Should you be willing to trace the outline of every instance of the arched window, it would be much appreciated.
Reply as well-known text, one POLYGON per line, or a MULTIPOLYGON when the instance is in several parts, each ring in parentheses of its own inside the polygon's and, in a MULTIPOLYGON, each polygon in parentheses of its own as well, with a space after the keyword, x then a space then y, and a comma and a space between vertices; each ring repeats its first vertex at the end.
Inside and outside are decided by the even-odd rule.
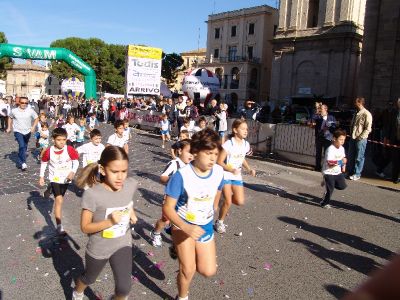
POLYGON ((239 69, 237 67, 233 67, 231 71, 231 75, 232 77, 230 87, 232 89, 238 89, 239 85, 240 75, 239 69))

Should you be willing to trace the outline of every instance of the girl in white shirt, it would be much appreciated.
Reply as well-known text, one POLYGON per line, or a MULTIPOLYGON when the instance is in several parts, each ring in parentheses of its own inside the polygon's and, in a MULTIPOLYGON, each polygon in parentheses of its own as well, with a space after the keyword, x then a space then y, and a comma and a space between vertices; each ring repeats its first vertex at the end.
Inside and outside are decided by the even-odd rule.
POLYGON ((61 128, 64 128, 67 132, 67 145, 69 145, 75 147, 76 143, 77 135, 80 131, 80 127, 75 123, 75 118, 71 115, 70 114, 67 118, 67 123, 61 128))
POLYGON ((255 176, 256 171, 250 167, 245 158, 246 154, 250 152, 250 144, 245 139, 248 133, 248 127, 245 119, 236 119, 232 125, 232 137, 225 142, 222 146, 222 150, 219 155, 217 163, 224 168, 224 184, 223 193, 225 201, 220 208, 219 217, 215 224, 215 228, 218 233, 225 233, 226 227, 224 221, 232 202, 237 205, 244 205, 244 192, 242 174, 241 176, 242 165, 253 176, 255 176))

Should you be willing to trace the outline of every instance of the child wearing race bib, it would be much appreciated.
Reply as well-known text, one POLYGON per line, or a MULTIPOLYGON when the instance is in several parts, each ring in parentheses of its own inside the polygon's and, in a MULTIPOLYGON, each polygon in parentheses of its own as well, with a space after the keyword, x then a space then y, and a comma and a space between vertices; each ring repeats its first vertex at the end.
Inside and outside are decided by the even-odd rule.
POLYGON ((112 145, 117 146, 122 148, 126 151, 127 155, 129 153, 128 142, 124 136, 124 125, 122 120, 118 120, 114 122, 115 133, 111 135, 108 139, 106 146, 112 145))
POLYGON ((344 174, 346 170, 346 166, 347 158, 346 160, 345 150, 343 146, 346 138, 346 131, 338 129, 333 134, 333 140, 332 144, 327 149, 325 153, 325 158, 322 171, 324 179, 324 182, 326 189, 324 197, 320 203, 321 207, 326 208, 331 208, 329 202, 335 188, 339 190, 344 190, 347 186, 344 174))
MULTIPOLYGON (((190 140, 186 139, 179 142, 179 147, 177 150, 178 154, 177 158, 170 161, 164 171, 160 176, 160 180, 162 184, 167 184, 172 175, 176 173, 180 169, 190 162, 194 158, 190 152, 190 140)), ((162 247, 162 241, 161 232, 169 222, 165 215, 161 215, 163 216, 157 221, 154 229, 151 233, 151 236, 153 239, 152 243, 154 247, 162 247)))
POLYGON ((124 119, 123 121, 124 129, 124 133, 123 133, 125 140, 126 138, 126 140, 128 144, 131 138, 131 128, 129 126, 129 121, 128 119, 124 119))
POLYGON ((162 114, 160 124, 161 133, 162 141, 162 147, 164 150, 165 146, 165 141, 169 141, 170 139, 170 123, 166 114, 162 114))
POLYGON ((85 140, 85 134, 87 130, 86 127, 86 122, 85 118, 81 118, 80 120, 79 118, 79 131, 77 132, 76 143, 76 147, 78 147, 82 145, 82 144, 85 140))
POLYGON ((44 187, 45 183, 44 176, 48 166, 48 173, 51 189, 55 198, 54 205, 54 213, 57 226, 57 230, 60 234, 64 232, 64 229, 61 222, 63 198, 70 182, 71 182, 79 166, 79 155, 73 147, 66 145, 67 141, 67 131, 63 128, 55 128, 52 133, 54 145, 47 149, 43 154, 41 159, 41 163, 39 185, 44 187))
POLYGON ((67 118, 67 123, 61 128, 64 128, 67 132, 67 145, 75 147, 76 143, 77 135, 80 131, 80 127, 75 123, 75 119, 74 116, 70 115, 67 118))
POLYGON ((134 224, 138 221, 133 208, 133 200, 138 184, 133 178, 127 178, 128 170, 128 156, 122 148, 114 146, 108 146, 103 151, 99 161, 88 165, 82 170, 77 179, 77 184, 80 188, 89 187, 83 194, 82 202, 81 225, 82 232, 89 236, 85 257, 85 271, 76 282, 72 297, 75 300, 83 300, 85 288, 94 283, 108 261, 114 274, 115 286, 115 293, 111 299, 118 300, 127 299, 131 289, 132 259, 132 237, 130 227, 130 223, 134 224))
POLYGON ((215 223, 215 228, 217 232, 222 234, 226 232, 226 228, 224 221, 232 202, 237 205, 244 205, 244 196, 243 181, 241 173, 242 166, 249 171, 252 176, 255 176, 256 171, 250 167, 245 159, 246 154, 250 152, 250 144, 245 139, 248 133, 248 127, 245 119, 236 119, 232 125, 232 136, 222 146, 223 150, 222 150, 218 159, 218 164, 224 168, 224 188, 223 190, 224 202, 220 208, 218 220, 215 223))
POLYGON ((87 165, 98 161, 105 147, 101 142, 102 137, 101 132, 97 129, 93 129, 90 133, 90 142, 85 144, 81 146, 76 149, 79 154, 83 154, 82 164, 83 168, 87 166, 87 165))
POLYGON ((38 160, 40 161, 41 158, 46 149, 49 147, 49 137, 50 135, 48 126, 47 122, 38 122, 40 123, 40 127, 38 143, 39 145, 39 151, 38 160))
POLYGON ((96 113, 91 113, 89 119, 89 129, 90 131, 94 129, 95 129, 95 127, 99 125, 98 121, 96 117, 96 113))
POLYGON ((166 197, 163 207, 163 212, 172 224, 172 238, 178 254, 179 262, 179 271, 177 276, 178 290, 178 300, 187 300, 191 281, 196 271, 207 277, 213 276, 216 272, 216 250, 213 229, 214 210, 218 205, 223 184, 223 168, 216 163, 221 146, 218 134, 211 129, 207 128, 193 135, 190 145, 194 160, 190 163, 176 172, 169 181, 165 191, 166 197))

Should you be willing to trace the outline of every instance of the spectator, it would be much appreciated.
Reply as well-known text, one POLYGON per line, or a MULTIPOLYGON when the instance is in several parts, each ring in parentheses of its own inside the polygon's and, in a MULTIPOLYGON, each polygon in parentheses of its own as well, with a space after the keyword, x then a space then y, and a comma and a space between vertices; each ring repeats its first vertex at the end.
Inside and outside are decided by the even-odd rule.
POLYGON ((186 101, 186 106, 184 112, 185 110, 185 116, 191 120, 192 122, 196 120, 199 116, 198 109, 193 103, 193 102, 189 97, 186 101))
POLYGON ((0 99, 0 116, 1 130, 4 131, 5 131, 7 127, 8 117, 10 113, 10 105, 9 105, 7 100, 5 99, 0 99))
POLYGON ((363 169, 365 158, 365 152, 367 143, 367 139, 372 127, 372 116, 370 112, 364 107, 365 103, 365 99, 359 96, 354 103, 355 106, 358 111, 353 117, 350 128, 350 135, 349 158, 349 164, 348 164, 350 179, 353 180, 359 180, 363 169))
POLYGON ((256 118, 257 112, 258 114, 259 109, 257 105, 254 101, 248 100, 246 100, 244 106, 244 108, 242 109, 240 114, 241 118, 248 120, 255 120, 256 118))
POLYGON ((183 125, 183 121, 186 116, 185 112, 186 102, 187 96, 181 96, 179 97, 178 98, 178 102, 176 103, 177 117, 177 123, 179 130, 183 125))
POLYGON ((315 157, 316 161, 315 166, 315 171, 321 171, 322 164, 321 166, 322 153, 326 154, 325 153, 326 149, 332 144, 333 131, 334 132, 336 128, 336 118, 332 115, 328 114, 328 106, 324 104, 319 107, 319 112, 312 117, 312 121, 315 126, 315 148, 316 152, 315 157))
POLYGON ((386 130, 384 134, 384 144, 390 143, 392 146, 390 148, 392 164, 392 179, 393 183, 397 184, 399 183, 400 169, 400 97, 397 101, 397 109, 389 117, 389 125, 386 130), (392 147, 396 145, 398 147, 392 147))

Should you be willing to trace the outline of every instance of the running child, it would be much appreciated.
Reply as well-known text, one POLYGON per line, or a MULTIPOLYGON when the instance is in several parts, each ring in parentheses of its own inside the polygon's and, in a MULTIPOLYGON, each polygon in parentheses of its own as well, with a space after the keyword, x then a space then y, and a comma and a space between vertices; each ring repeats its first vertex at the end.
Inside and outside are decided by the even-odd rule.
POLYGON ((218 159, 218 164, 224 168, 224 186, 223 191, 224 201, 220 208, 218 220, 215 223, 215 228, 217 232, 221 234, 226 232, 226 228, 224 221, 232 202, 237 205, 244 205, 244 194, 243 181, 241 173, 242 166, 253 176, 255 176, 256 171, 250 167, 245 158, 246 154, 250 152, 250 144, 245 139, 248 133, 248 127, 245 119, 236 119, 232 125, 232 137, 225 142, 222 146, 222 150, 218 159))
POLYGON ((62 128, 65 124, 65 122, 63 114, 59 114, 56 121, 55 122, 55 127, 60 128, 62 128))
POLYGON ((64 128, 67 132, 67 145, 71 146, 75 148, 76 144, 77 135, 80 131, 80 127, 75 123, 75 119, 74 116, 70 115, 67 118, 67 123, 61 128, 64 128))
POLYGON ((41 128, 42 123, 47 123, 47 119, 46 114, 42 112, 42 113, 39 114, 39 121, 37 125, 37 131, 35 133, 36 143, 36 147, 39 148, 39 143, 41 128))
POLYGON ((164 150, 165 146, 165 141, 170 141, 170 130, 169 132, 170 127, 170 123, 166 114, 162 114, 160 124, 161 133, 162 141, 162 147, 164 150))
POLYGON ((326 208, 331 208, 329 203, 334 190, 334 189, 343 190, 347 187, 345 180, 346 165, 347 161, 345 153, 345 150, 343 146, 346 138, 346 131, 338 129, 333 134, 333 139, 332 144, 327 149, 325 153, 325 158, 322 171, 323 175, 324 182, 326 189, 323 199, 320 203, 321 207, 326 208))
POLYGON ((189 135, 189 137, 190 139, 193 133, 193 127, 191 127, 191 123, 189 118, 185 118, 183 121, 183 125, 180 129, 180 131, 184 130, 188 131, 189 135))
POLYGON ((91 113, 89 119, 88 124, 89 122, 89 129, 90 131, 94 129, 95 129, 95 127, 99 125, 99 123, 96 117, 96 113, 91 113))
POLYGON ((87 165, 81 172, 77 180, 77 184, 80 188, 89 187, 83 194, 82 202, 81 225, 82 232, 89 235, 89 239, 86 250, 85 259, 85 269, 83 273, 77 280, 72 296, 72 300, 83 300, 86 287, 94 283, 108 261, 114 274, 115 287, 114 294, 110 299, 119 300, 127 299, 130 292, 132 281, 131 277, 132 271, 132 236, 130 228, 130 223, 134 224, 138 221, 133 208, 133 200, 138 184, 133 178, 127 178, 128 172, 128 156, 124 150, 115 146, 109 146, 104 149, 98 162, 87 165))
POLYGON ((129 126, 129 121, 128 119, 124 119, 123 121, 124 129, 124 133, 123 133, 125 138, 127 141, 128 144, 132 136, 131 133, 131 128, 129 126))
POLYGON ((225 134, 227 130, 227 113, 228 105, 223 103, 221 103, 220 106, 220 110, 217 114, 216 112, 216 116, 218 120, 217 125, 218 123, 218 132, 221 138, 222 142, 222 145, 225 141, 225 134))
POLYGON ((79 126, 79 131, 77 131, 76 138, 76 147, 78 147, 82 145, 85 140, 85 133, 87 132, 86 125, 86 119, 84 118, 80 118, 78 128, 79 126))
POLYGON ((193 128, 193 132, 195 133, 200 131, 206 128, 207 126, 207 121, 205 117, 203 116, 201 116, 198 121, 198 126, 196 126, 193 128))
MULTIPOLYGON (((179 147, 177 151, 179 157, 170 161, 167 165, 164 171, 160 177, 160 182, 163 184, 167 184, 171 176, 177 172, 180 169, 185 166, 193 159, 193 155, 190 152, 190 140, 186 139, 179 142, 179 147)), ((162 217, 157 221, 154 229, 151 233, 151 237, 153 238, 152 243, 154 247, 162 247, 162 241, 161 232, 169 222, 167 218, 163 214, 162 217)))
POLYGON ((171 153, 172 159, 176 159, 177 150, 179 147, 179 142, 182 140, 189 139, 189 132, 187 130, 183 130, 179 133, 178 140, 173 145, 172 143, 171 149, 171 153))
POLYGON ((213 228, 214 211, 218 204, 223 184, 223 168, 216 163, 221 145, 219 135, 211 129, 206 129, 193 135, 191 142, 191 152, 195 158, 192 162, 176 172, 169 181, 166 190, 166 198, 162 211, 172 224, 172 236, 179 260, 179 271, 177 276, 178 292, 178 300, 187 300, 191 281, 196 271, 202 275, 208 277, 213 276, 216 272, 216 251, 213 228))
POLYGON ((106 147, 107 146, 112 145, 120 147, 124 149, 128 155, 129 151, 128 142, 124 136, 124 125, 122 120, 118 120, 114 122, 115 133, 111 135, 108 139, 106 147))
POLYGON ((39 122, 41 123, 40 126, 41 130, 39 132, 39 141, 38 139, 39 151, 38 160, 40 161, 42 156, 45 151, 49 146, 49 140, 50 134, 48 126, 49 125, 45 122, 43 123, 39 122))
POLYGON ((61 220, 62 216, 62 210, 63 198, 70 182, 71 182, 79 166, 79 155, 73 147, 66 145, 67 141, 67 131, 63 128, 55 128, 52 133, 54 145, 47 149, 42 155, 40 173, 39 185, 44 186, 45 182, 44 178, 45 172, 48 166, 48 173, 51 189, 55 198, 54 205, 54 212, 58 233, 63 233, 64 231, 61 220))
POLYGON ((77 148, 76 149, 79 154, 83 154, 82 164, 83 168, 87 166, 87 165, 98 161, 105 147, 101 142, 102 138, 101 132, 97 129, 93 129, 89 134, 90 138, 90 142, 87 143, 77 148))

